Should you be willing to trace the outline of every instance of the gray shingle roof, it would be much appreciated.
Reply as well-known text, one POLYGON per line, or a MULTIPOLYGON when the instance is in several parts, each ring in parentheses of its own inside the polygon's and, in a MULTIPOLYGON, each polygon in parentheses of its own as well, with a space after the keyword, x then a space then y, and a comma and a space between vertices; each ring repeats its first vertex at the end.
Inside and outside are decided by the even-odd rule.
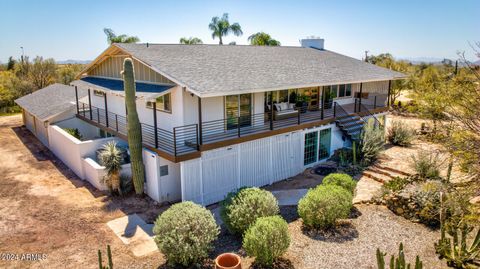
MULTIPOLYGON (((47 120, 51 117, 66 111, 76 106, 75 103, 75 92, 74 87, 56 83, 22 97, 15 100, 18 105, 39 119, 43 121, 47 120)), ((82 89, 78 89, 79 98, 87 96, 87 91, 82 89)))
POLYGON ((326 50, 298 47, 280 47, 216 45, 189 45, 167 44, 140 44, 114 44, 179 84, 188 88, 200 96, 210 96, 269 90, 359 82, 376 81, 403 78, 404 74, 380 67, 346 56, 326 50))

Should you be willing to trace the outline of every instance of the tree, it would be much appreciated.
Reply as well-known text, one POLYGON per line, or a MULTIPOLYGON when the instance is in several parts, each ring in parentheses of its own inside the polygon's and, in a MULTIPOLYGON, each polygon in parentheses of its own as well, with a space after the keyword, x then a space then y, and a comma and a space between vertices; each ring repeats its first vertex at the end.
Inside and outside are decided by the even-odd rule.
POLYGON ((280 42, 272 38, 269 34, 262 32, 260 32, 253 34, 247 38, 249 40, 251 45, 264 46, 279 46, 281 45, 280 42))
POLYGON ((183 37, 181 38, 180 39, 180 44, 192 45, 199 44, 203 44, 202 40, 196 37, 192 37, 188 38, 183 37))
POLYGON ((140 41, 140 39, 136 36, 128 36, 124 34, 120 35, 116 35, 114 31, 112 29, 108 28, 104 28, 103 30, 107 37, 107 40, 109 44, 118 43, 136 43, 140 41))
POLYGON ((83 65, 79 64, 68 64, 66 65, 60 66, 57 71, 57 81, 66 85, 67 85, 75 79, 75 78, 83 68, 83 65))
POLYGON ((8 60, 7 66, 7 70, 13 70, 15 66, 16 62, 11 55, 8 60))
POLYGON ((57 74, 56 73, 56 65, 55 61, 51 58, 43 60, 43 57, 37 56, 33 61, 33 62, 29 68, 28 76, 34 86, 34 90, 41 89, 55 82, 57 74))
POLYGON ((209 28, 212 32, 212 37, 214 40, 217 36, 219 39, 219 44, 223 46, 223 37, 228 35, 228 34, 232 33, 236 36, 239 36, 243 34, 242 29, 241 31, 241 26, 237 23, 230 24, 228 17, 228 13, 224 13, 222 17, 221 18, 217 17, 213 17, 209 25, 209 28))

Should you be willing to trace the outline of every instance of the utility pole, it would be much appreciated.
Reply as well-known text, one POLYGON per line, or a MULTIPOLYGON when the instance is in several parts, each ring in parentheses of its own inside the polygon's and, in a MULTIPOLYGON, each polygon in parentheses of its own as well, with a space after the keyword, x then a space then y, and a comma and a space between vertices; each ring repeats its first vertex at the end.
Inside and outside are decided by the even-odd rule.
POLYGON ((368 52, 370 51, 366 50, 365 53, 365 62, 368 62, 368 52))

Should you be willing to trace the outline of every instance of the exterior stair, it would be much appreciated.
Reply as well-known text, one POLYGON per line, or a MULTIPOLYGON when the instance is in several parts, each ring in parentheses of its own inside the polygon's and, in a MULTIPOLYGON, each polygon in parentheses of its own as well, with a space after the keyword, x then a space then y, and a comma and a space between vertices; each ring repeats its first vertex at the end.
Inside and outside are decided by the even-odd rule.
POLYGON ((378 182, 383 183, 387 182, 397 177, 403 177, 410 176, 411 174, 392 168, 380 165, 374 165, 369 167, 365 170, 362 173, 363 176, 370 178, 378 182))
POLYGON ((356 141, 360 139, 360 135, 363 129, 363 127, 365 123, 363 119, 357 115, 349 115, 337 119, 336 122, 337 126, 344 132, 344 134, 348 136, 351 140, 356 141))

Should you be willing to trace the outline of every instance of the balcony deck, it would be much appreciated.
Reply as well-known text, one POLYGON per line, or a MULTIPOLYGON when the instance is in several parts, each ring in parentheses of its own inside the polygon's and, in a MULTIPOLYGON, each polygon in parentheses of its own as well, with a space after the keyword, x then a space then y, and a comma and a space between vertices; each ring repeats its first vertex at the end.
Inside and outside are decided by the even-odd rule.
MULTIPOLYGON (((287 117, 271 120, 270 112, 256 114, 229 119, 204 122, 200 125, 196 124, 176 127, 171 130, 167 130, 142 123, 142 142, 144 146, 157 152, 161 156, 174 162, 186 160, 199 157, 202 150, 208 150, 282 133, 327 124, 334 122, 339 110, 333 105, 323 110, 320 109, 311 109, 301 113, 295 110, 287 117)), ((79 102, 77 117, 90 123, 123 139, 127 139, 127 118, 100 108, 79 102)), ((379 113, 387 110, 385 106, 369 105, 358 105, 353 103, 339 106, 343 114, 379 113)))

